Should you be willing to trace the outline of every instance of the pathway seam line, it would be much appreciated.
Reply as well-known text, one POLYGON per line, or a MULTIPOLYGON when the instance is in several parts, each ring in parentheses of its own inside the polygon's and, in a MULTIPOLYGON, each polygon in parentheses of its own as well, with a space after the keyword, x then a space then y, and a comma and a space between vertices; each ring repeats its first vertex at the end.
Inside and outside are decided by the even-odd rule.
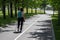
POLYGON ((34 24, 40 19, 40 17, 36 20, 34 20, 36 21, 32 23, 27 29, 17 36, 14 40, 16 40, 22 35, 34 24))

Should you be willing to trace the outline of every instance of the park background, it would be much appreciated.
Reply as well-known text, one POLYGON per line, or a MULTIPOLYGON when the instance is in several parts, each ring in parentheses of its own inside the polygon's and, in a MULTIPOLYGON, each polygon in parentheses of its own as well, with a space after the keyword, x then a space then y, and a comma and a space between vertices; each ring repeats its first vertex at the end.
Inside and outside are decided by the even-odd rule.
POLYGON ((15 23, 15 22, 17 19, 17 15, 18 7, 20 7, 24 8, 25 18, 28 18, 34 15, 41 14, 46 14, 45 11, 45 10, 49 10, 53 11, 52 17, 52 21, 53 23, 54 29, 56 40, 60 40, 60 36, 59 38, 60 34, 59 36, 60 32, 60 1, 58 0, 0 0, 0 27, 4 27, 2 28, 8 27, 6 25, 8 24, 15 23), (49 6, 47 8, 47 5, 51 5, 49 6))

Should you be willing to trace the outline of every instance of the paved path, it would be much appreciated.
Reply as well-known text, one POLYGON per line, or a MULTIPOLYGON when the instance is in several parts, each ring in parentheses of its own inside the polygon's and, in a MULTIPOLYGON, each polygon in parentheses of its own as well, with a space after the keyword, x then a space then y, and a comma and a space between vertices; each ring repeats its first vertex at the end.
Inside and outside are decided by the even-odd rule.
POLYGON ((9 27, 3 28, 2 27, 2 31, 0 33, 0 40, 54 40, 54 38, 52 37, 54 37, 52 28, 51 24, 52 26, 51 20, 51 16, 50 16, 46 14, 40 14, 42 15, 39 14, 37 15, 33 15, 35 16, 28 18, 30 19, 26 19, 25 23, 24 21, 23 32, 21 33, 13 33, 16 31, 17 23, 16 23, 9 25, 7 26, 9 27))

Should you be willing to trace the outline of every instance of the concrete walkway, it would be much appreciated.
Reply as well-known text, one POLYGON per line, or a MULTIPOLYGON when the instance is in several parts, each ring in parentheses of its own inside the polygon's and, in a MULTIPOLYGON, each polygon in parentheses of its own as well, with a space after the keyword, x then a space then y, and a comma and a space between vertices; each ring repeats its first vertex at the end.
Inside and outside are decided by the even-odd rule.
POLYGON ((54 36, 52 24, 51 20, 51 16, 46 14, 39 14, 37 15, 33 15, 35 16, 28 18, 30 19, 26 19, 25 23, 24 21, 23 32, 21 33, 13 33, 16 31, 17 23, 12 24, 8 25, 8 27, 0 29, 2 30, 0 33, 0 40, 54 40, 54 36))

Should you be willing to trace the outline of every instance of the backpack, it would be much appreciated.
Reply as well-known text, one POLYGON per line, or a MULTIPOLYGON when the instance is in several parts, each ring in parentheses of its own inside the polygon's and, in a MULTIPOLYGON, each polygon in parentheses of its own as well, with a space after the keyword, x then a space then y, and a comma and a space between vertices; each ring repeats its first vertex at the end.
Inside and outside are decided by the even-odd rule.
POLYGON ((18 18, 21 18, 22 16, 22 12, 20 10, 18 13, 18 18))

